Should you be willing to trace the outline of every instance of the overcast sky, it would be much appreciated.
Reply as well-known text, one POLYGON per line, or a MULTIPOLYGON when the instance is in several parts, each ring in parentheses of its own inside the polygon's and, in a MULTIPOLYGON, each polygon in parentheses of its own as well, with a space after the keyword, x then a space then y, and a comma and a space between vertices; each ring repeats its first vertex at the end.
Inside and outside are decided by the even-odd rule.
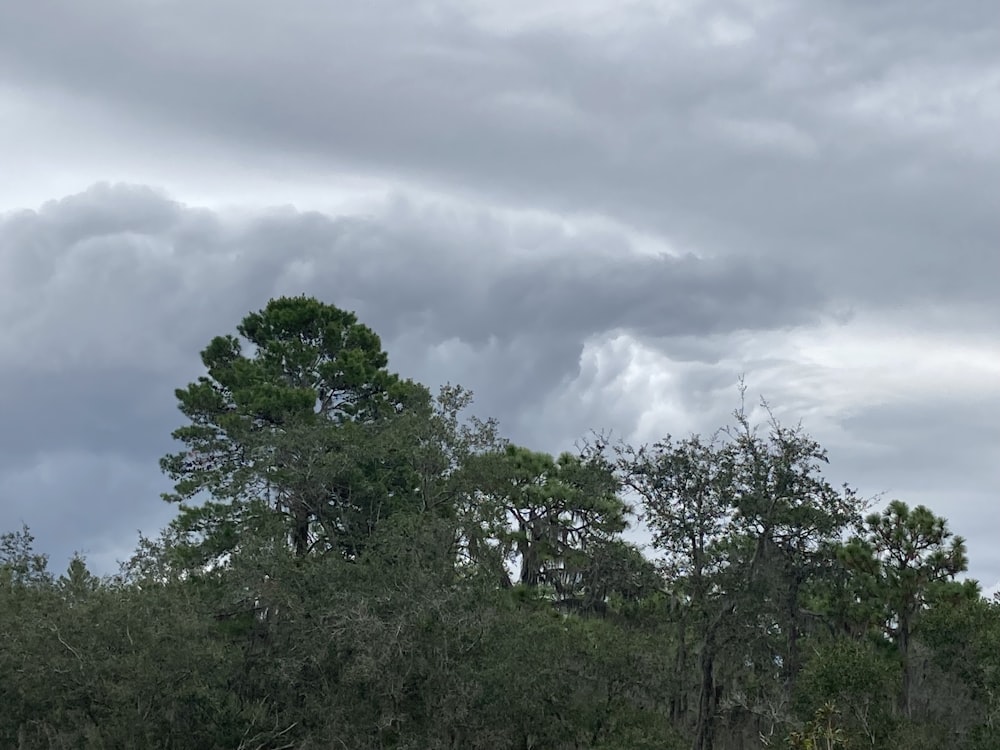
POLYGON ((538 450, 560 451, 594 427, 637 442, 719 427, 737 404, 739 375, 788 422, 799 421, 831 451, 830 477, 861 491, 929 505, 969 540, 972 571, 989 588, 1000 581, 1000 8, 996 0, 615 0, 367 0, 361 4, 326 0, 33 0, 0 5, 0 530, 27 523, 59 572, 75 549, 105 573, 133 549, 138 528, 153 536, 175 511, 158 497, 167 486, 156 465, 181 421, 172 392, 200 374, 199 350, 274 295, 307 293, 352 310, 381 335, 393 369, 434 386, 450 380, 475 390, 478 414, 498 417, 507 435, 538 450))

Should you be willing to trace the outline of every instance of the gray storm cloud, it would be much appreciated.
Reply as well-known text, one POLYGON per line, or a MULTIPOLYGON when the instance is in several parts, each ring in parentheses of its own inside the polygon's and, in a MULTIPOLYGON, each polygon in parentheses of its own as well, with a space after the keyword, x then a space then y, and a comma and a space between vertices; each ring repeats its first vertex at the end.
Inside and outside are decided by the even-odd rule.
POLYGON ((354 310, 382 335, 396 368, 431 384, 453 380, 476 389, 481 413, 500 417, 514 436, 541 448, 564 445, 589 427, 613 427, 624 435, 713 428, 733 403, 739 373, 773 401, 805 416, 836 449, 844 479, 932 502, 970 539, 976 575, 1000 580, 993 506, 1000 437, 987 415, 997 413, 1000 227, 1000 5, 984 0, 948 5, 926 0, 785 2, 466 2, 272 3, 230 0, 211 3, 41 0, 0 4, 0 166, 7 177, 0 221, 0 526, 27 520, 57 557, 78 546, 107 562, 129 550, 135 527, 154 528, 170 515, 159 503, 156 463, 176 422, 171 389, 198 375, 198 350, 273 294, 305 292, 354 310), (374 187, 361 208, 328 206, 360 184, 374 187), (254 204, 237 213, 220 210, 237 196, 254 204))

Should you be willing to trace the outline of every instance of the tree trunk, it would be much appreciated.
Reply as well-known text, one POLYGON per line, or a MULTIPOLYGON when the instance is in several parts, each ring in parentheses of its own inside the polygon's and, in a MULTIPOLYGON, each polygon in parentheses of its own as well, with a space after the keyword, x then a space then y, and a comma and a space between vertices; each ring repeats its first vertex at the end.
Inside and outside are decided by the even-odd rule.
POLYGON ((305 503, 300 500, 296 500, 291 503, 290 509, 292 516, 292 533, 291 533, 293 548, 297 557, 302 557, 307 554, 309 547, 309 516, 308 509, 305 503))
POLYGON ((908 613, 901 611, 899 625, 899 638, 898 642, 900 655, 902 663, 902 685, 899 704, 901 713, 908 720, 911 716, 911 691, 912 693, 910 662, 910 618, 908 613))
POLYGON ((701 672, 701 682, 699 700, 698 717, 693 750, 713 750, 714 740, 714 721, 716 709, 717 695, 714 682, 714 646, 707 638, 703 645, 700 664, 701 672))
POLYGON ((795 682, 799 669, 799 640, 801 616, 799 605, 799 593, 800 583, 797 574, 793 572, 793 579, 790 586, 786 603, 788 620, 787 625, 787 631, 786 652, 783 664, 783 681, 786 695, 790 698, 794 690, 795 682))
POLYGON ((678 682, 676 690, 670 701, 670 711, 671 721, 676 724, 680 722, 681 717, 686 713, 688 695, 686 686, 688 670, 687 644, 686 633, 686 619, 683 615, 678 618, 678 643, 675 664, 675 672, 678 682))

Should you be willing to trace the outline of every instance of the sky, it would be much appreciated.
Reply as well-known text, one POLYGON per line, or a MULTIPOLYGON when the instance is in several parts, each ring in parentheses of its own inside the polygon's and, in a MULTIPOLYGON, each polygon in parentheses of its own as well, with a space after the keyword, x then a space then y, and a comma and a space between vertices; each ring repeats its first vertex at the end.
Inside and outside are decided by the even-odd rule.
POLYGON ((0 427, 0 530, 28 525, 57 572, 79 550, 98 571, 109 572, 134 549, 139 530, 154 536, 176 512, 158 496, 170 486, 157 467, 182 419, 172 392, 201 374, 200 349, 274 296, 308 294, 352 311, 381 335, 392 369, 432 386, 458 382, 476 393, 476 414, 498 418, 506 436, 535 449, 558 453, 595 428, 637 443, 719 428, 738 404, 741 374, 751 400, 765 397, 785 424, 799 422, 829 450, 831 481, 848 482, 864 496, 927 504, 968 540, 972 574, 988 589, 1000 583, 1000 6, 995 0, 810 0, 368 0, 362 4, 321 0, 36 0, 0 3, 0 427))

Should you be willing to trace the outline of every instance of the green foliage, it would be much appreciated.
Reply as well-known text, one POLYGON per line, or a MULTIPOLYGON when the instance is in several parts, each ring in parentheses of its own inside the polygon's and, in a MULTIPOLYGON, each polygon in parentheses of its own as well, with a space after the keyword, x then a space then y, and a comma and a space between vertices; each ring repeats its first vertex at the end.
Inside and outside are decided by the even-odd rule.
POLYGON ((797 750, 993 749, 1000 740, 1000 605, 984 601, 976 583, 953 580, 967 565, 964 546, 930 510, 897 502, 862 521, 863 504, 849 488, 833 488, 822 475, 827 455, 801 428, 752 424, 742 407, 714 437, 666 438, 646 447, 589 445, 579 453, 555 456, 505 442, 493 422, 465 418, 472 395, 448 385, 433 399, 425 388, 390 373, 378 337, 348 312, 304 297, 273 300, 202 351, 206 374, 176 394, 187 423, 174 433, 183 448, 161 461, 175 485, 178 518, 156 539, 144 539, 118 576, 99 580, 78 556, 54 579, 27 529, 0 536, 0 748, 65 748, 455 750, 743 750, 784 745, 797 750), (642 551, 622 537, 634 509, 653 533, 652 549, 642 551))
POLYGON ((342 546, 346 554, 353 554, 384 513, 384 494, 399 492, 404 478, 387 465, 385 455, 372 454, 367 461, 358 460, 358 446, 373 447, 383 438, 382 423, 410 409, 426 408, 429 397, 425 389, 388 372, 378 336, 349 313, 306 297, 274 299, 261 311, 247 315, 237 328, 239 336, 217 336, 201 354, 208 374, 176 393, 181 411, 190 422, 172 434, 185 448, 162 459, 161 467, 175 482, 175 491, 165 498, 181 504, 177 529, 200 540, 204 562, 219 560, 236 546, 250 504, 261 500, 286 517, 291 542, 299 555, 306 554, 320 537, 327 546, 342 546))
POLYGON ((51 574, 47 571, 48 559, 46 555, 33 552, 34 539, 26 525, 18 532, 8 532, 0 535, 0 587, 11 588, 42 586, 51 582, 51 574))
POLYGON ((922 715, 930 715, 967 738, 967 748, 997 747, 1000 740, 1000 617, 1000 603, 983 599, 976 582, 966 581, 939 588, 921 618, 919 639, 923 649, 922 679, 916 685, 914 702, 922 715))
POLYGON ((467 516, 471 521, 465 530, 470 556, 475 559, 494 550, 504 562, 518 561, 520 570, 517 581, 528 586, 551 585, 561 600, 573 600, 585 606, 592 597, 595 582, 586 578, 595 557, 606 553, 608 543, 626 528, 627 507, 618 495, 618 482, 610 468, 597 457, 577 456, 565 453, 556 458, 518 446, 509 446, 472 457, 466 464, 466 474, 476 488, 472 493, 473 511, 467 516))
MULTIPOLYGON (((810 718, 813 727, 820 725, 832 726, 836 719, 838 742, 845 743, 852 748, 881 748, 896 727, 893 708, 901 677, 898 665, 892 655, 872 642, 840 636, 828 640, 824 639, 814 644, 797 682, 795 700, 796 714, 810 718)), ((809 737, 811 731, 808 727, 799 738, 809 737)))
POLYGON ((850 746, 846 734, 843 729, 837 726, 838 718, 836 706, 832 703, 827 703, 817 709, 813 719, 800 731, 792 731, 787 739, 787 747, 791 750, 845 750, 850 746))
POLYGON ((791 720, 786 708, 801 668, 801 643, 812 625, 802 606, 830 566, 832 545, 860 513, 860 503, 850 490, 837 491, 820 474, 826 452, 802 430, 785 428, 772 417, 765 432, 751 423, 742 408, 734 414, 735 422, 708 442, 696 435, 680 441, 670 438, 638 449, 621 445, 616 454, 625 484, 641 497, 646 521, 654 533, 654 548, 661 553, 668 588, 675 600, 677 671, 694 675, 678 685, 672 713, 695 734, 695 750, 713 747, 722 721, 734 735, 769 736, 791 720))
POLYGON ((935 515, 923 505, 912 509, 902 501, 894 500, 880 513, 873 513, 865 519, 861 534, 854 537, 842 552, 842 558, 857 575, 860 584, 872 592, 883 608, 883 627, 887 636, 896 644, 902 664, 902 682, 899 697, 900 710, 907 718, 912 715, 913 682, 912 645, 924 609, 935 592, 942 592, 942 586, 968 568, 964 539, 952 536, 945 519, 935 515))

